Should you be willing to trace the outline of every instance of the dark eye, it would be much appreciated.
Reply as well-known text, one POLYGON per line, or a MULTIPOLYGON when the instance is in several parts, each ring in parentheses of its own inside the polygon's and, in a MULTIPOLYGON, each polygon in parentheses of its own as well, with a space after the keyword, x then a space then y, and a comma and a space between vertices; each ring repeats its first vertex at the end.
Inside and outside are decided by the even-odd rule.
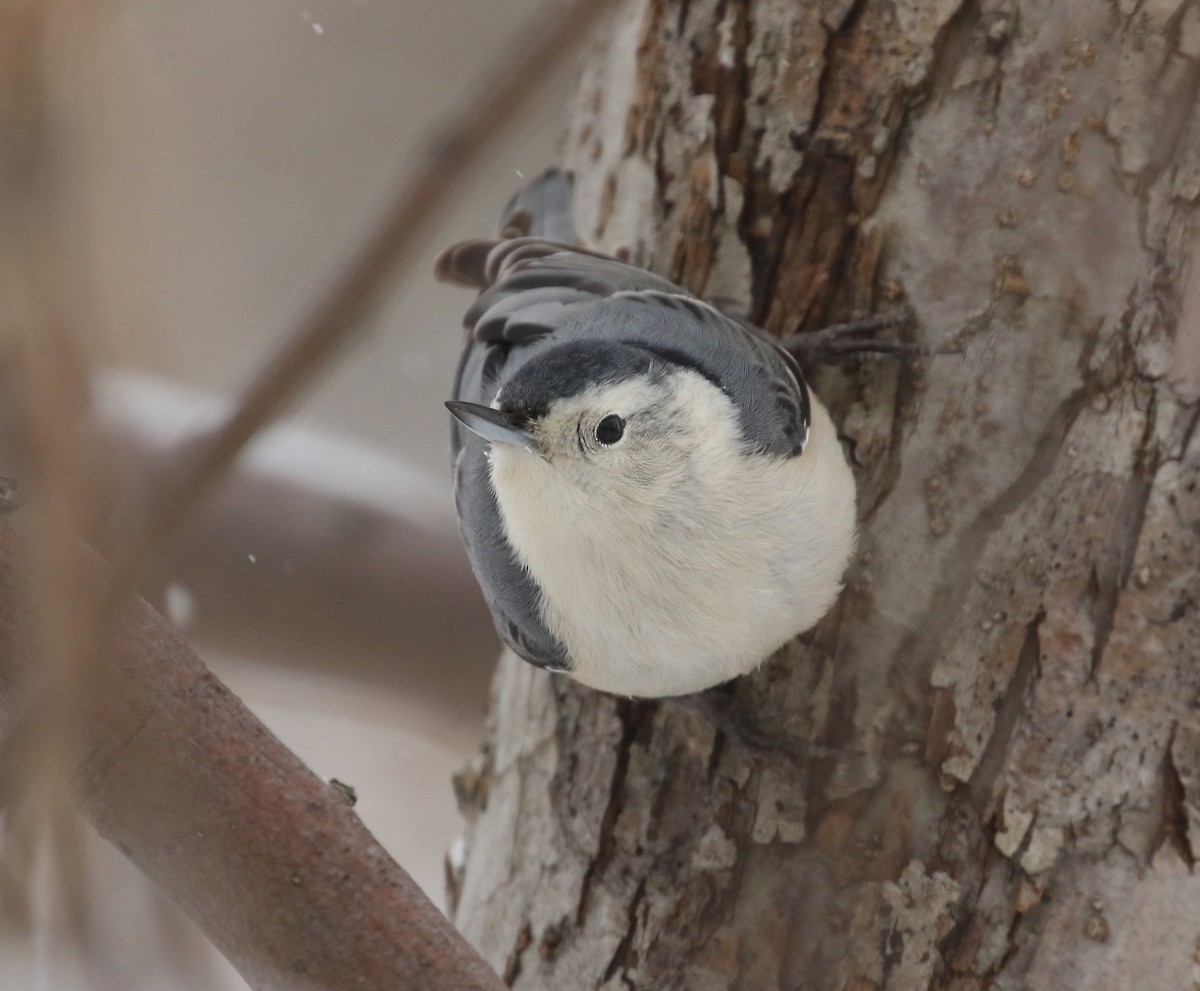
POLYGON ((599 421, 595 431, 596 440, 602 445, 612 445, 619 441, 624 434, 625 422, 621 417, 615 414, 609 414, 599 421))

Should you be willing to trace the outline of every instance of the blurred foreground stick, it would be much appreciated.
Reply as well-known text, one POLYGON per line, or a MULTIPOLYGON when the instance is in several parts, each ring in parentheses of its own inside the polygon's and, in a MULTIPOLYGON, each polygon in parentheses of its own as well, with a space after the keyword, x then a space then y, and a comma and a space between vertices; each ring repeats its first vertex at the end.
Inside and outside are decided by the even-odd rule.
MULTIPOLYGON (((256 991, 477 991, 499 991, 504 985, 367 831, 337 791, 311 773, 211 673, 163 619, 139 598, 120 610, 111 642, 98 648, 105 657, 79 729, 83 756, 80 765, 81 809, 86 818, 198 923, 204 932, 256 991)), ((0 692, 11 695, 22 678, 17 659, 28 590, 19 569, 20 530, 0 524, 0 692)), ((106 567, 93 556, 95 581, 104 580, 106 567)), ((0 699, 0 713, 14 708, 12 697, 0 699)))

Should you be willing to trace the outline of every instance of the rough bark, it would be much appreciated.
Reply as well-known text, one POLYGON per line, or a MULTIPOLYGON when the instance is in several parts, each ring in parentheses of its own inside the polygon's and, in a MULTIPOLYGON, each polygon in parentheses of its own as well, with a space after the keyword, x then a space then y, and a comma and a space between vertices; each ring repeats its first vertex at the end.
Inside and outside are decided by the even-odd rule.
POLYGON ((470 822, 466 867, 452 878, 459 927, 517 989, 1018 989, 1190 987, 1200 978, 1200 881, 1193 869, 1200 842, 1200 277, 1195 205, 1200 192, 1200 6, 1178 0, 1019 4, 1010 0, 634 0, 584 71, 565 149, 579 178, 579 228, 599 247, 620 251, 708 296, 735 300, 777 334, 812 328, 906 299, 926 343, 962 342, 965 354, 919 364, 874 362, 814 377, 841 427, 860 482, 861 545, 840 604, 816 629, 729 690, 739 717, 778 740, 777 755, 749 749, 676 702, 631 702, 587 691, 505 657, 496 676, 489 739, 478 763, 458 781, 470 822))

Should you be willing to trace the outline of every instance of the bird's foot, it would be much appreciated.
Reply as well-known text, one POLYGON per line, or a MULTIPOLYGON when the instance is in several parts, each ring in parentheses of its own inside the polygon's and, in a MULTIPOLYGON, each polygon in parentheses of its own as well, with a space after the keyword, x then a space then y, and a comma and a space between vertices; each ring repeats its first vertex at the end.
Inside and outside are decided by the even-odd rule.
POLYGON ((881 332, 906 325, 914 319, 914 313, 910 308, 896 314, 872 316, 829 326, 815 331, 790 335, 779 343, 802 364, 834 364, 848 357, 867 355, 883 355, 893 357, 921 357, 942 354, 959 354, 963 349, 956 347, 931 347, 908 341, 880 337, 881 332))
POLYGON ((736 697, 719 688, 675 698, 675 700, 703 716, 718 732, 735 741, 760 759, 777 761, 782 760, 805 761, 819 759, 860 756, 862 751, 846 748, 830 747, 796 739, 770 730, 748 718, 745 710, 738 707, 736 697))

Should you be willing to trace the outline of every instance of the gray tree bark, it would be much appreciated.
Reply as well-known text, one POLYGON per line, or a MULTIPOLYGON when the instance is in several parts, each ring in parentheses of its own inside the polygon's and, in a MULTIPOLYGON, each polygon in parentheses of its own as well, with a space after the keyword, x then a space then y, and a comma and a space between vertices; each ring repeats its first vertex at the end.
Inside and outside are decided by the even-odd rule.
POLYGON ((634 702, 590 692, 505 657, 496 676, 489 736, 480 761, 457 782, 470 819, 466 867, 452 874, 458 926, 516 989, 1050 989, 1194 988, 1200 976, 1200 532, 1200 259, 1196 207, 1200 189, 1200 5, 1181 0, 823 0, 632 0, 590 56, 576 99, 564 157, 578 175, 580 229, 597 247, 621 252, 707 296, 737 301, 770 330, 783 335, 908 302, 925 344, 962 343, 963 355, 820 371, 814 385, 833 410, 860 481, 861 542, 843 597, 831 616, 730 691, 737 716, 777 741, 778 754, 749 748, 676 701, 634 702))

